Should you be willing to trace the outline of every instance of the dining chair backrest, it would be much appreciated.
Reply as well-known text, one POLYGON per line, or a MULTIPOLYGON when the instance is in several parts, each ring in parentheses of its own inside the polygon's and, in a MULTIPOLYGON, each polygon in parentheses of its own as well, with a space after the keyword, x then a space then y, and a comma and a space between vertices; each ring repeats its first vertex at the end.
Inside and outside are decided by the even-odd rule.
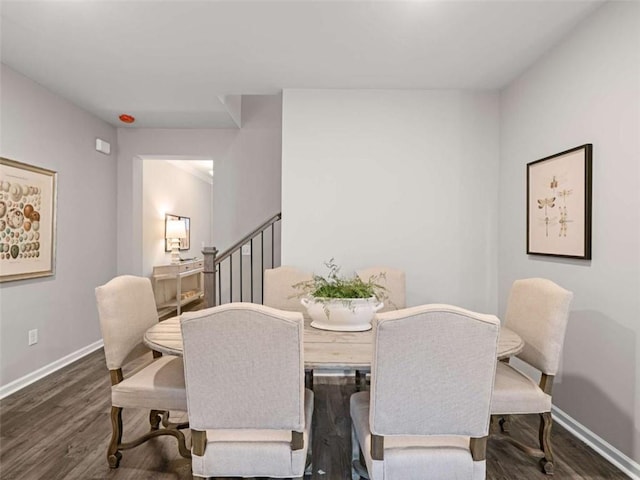
POLYGON ((362 281, 367 282, 373 277, 375 278, 375 283, 385 287, 388 298, 384 300, 384 306, 380 311, 380 313, 406 308, 406 279, 405 272, 401 270, 393 268, 380 266, 359 270, 356 273, 362 281))
POLYGON ((500 325, 497 317, 473 312, 449 305, 431 304, 377 315, 374 321, 375 334, 370 400, 370 420, 371 432, 376 435, 460 435, 474 437, 486 436, 489 428, 490 404, 496 365, 497 342, 500 325))
POLYGON ((276 429, 302 431, 305 425, 304 408, 303 317, 300 313, 283 311, 251 303, 232 303, 203 310, 182 314, 181 326, 184 346, 184 359, 188 409, 190 426, 198 430, 219 429, 276 429))
POLYGON ((553 375, 557 373, 569 315, 569 310, 573 294, 550 280, 541 278, 515 280, 511 289, 508 300, 505 318, 505 325, 519 335, 525 343, 524 348, 518 357, 546 374, 553 375))
POLYGON ((121 368, 125 361, 133 359, 138 354, 148 353, 149 349, 144 346, 142 342, 145 331, 158 322, 158 318, 154 296, 150 280, 147 278, 128 275, 122 275, 114 278, 105 284, 96 288, 95 292, 107 366, 111 370, 121 368))
POLYGON ((270 307, 282 310, 300 312, 304 313, 306 310, 300 302, 300 295, 301 291, 292 286, 301 282, 312 280, 312 274, 290 266, 282 266, 272 269, 268 269, 264 271, 264 287, 263 304, 270 307))

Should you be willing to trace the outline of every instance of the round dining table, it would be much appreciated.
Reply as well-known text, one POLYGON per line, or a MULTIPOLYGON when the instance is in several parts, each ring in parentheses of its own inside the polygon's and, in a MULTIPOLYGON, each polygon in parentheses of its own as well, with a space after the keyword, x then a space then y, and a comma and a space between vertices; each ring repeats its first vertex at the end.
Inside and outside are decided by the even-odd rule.
MULTIPOLYGON (((304 358, 305 368, 309 370, 368 370, 371 366, 373 351, 373 331, 354 332, 321 330, 310 326, 311 319, 305 319, 304 340, 304 358)), ((183 346, 180 325, 180 317, 173 317, 158 323, 150 328, 145 332, 143 340, 146 345, 153 350, 166 354, 182 356, 183 352, 183 346)), ((498 341, 497 358, 502 359, 518 354, 524 348, 524 343, 520 336, 506 327, 501 327, 498 341)))

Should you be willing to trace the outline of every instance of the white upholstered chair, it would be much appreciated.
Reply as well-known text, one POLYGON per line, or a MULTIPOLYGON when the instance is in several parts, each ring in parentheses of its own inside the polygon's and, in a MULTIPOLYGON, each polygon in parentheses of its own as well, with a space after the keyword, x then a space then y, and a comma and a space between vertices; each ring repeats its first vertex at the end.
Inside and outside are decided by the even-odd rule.
POLYGON ((290 266, 282 266, 272 269, 268 269, 264 271, 264 287, 263 304, 270 307, 282 310, 306 313, 305 307, 301 304, 299 296, 302 290, 293 289, 293 285, 303 282, 308 281, 312 279, 312 274, 290 266))
POLYGON ((497 342, 500 324, 496 316, 479 314, 449 305, 426 305, 377 315, 374 321, 374 349, 370 392, 357 392, 351 398, 351 415, 353 423, 354 449, 358 444, 371 480, 443 480, 484 480, 486 472, 485 450, 490 418, 490 403, 496 365, 497 342))
MULTIPOLYGON (((265 270, 263 282, 264 286, 263 297, 263 305, 282 310, 295 312, 306 313, 306 308, 301 304, 300 297, 301 290, 292 287, 293 285, 312 280, 313 276, 311 273, 289 266, 280 266, 280 267, 265 270)), ((313 370, 310 369, 305 372, 305 384, 307 388, 313 389, 313 370)))
POLYGON ((120 451, 137 446, 150 438, 162 435, 170 435, 177 438, 181 456, 190 457, 183 433, 177 428, 187 428, 188 424, 171 424, 168 419, 170 410, 186 412, 187 408, 182 358, 161 355, 156 352, 151 356, 148 349, 141 343, 146 330, 158 322, 155 300, 149 278, 126 276, 118 276, 95 290, 107 366, 111 376, 111 413, 112 435, 108 448, 107 456, 110 468, 117 468, 122 456, 120 451), (123 432, 122 413, 123 408, 150 409, 150 431, 137 439, 122 443, 123 432), (135 360, 142 363, 137 365, 131 374, 124 377, 122 368, 135 360), (140 357, 145 354, 149 357, 145 364, 140 357), (159 428, 161 420, 165 428, 159 428))
MULTIPOLYGON (((377 313, 382 313, 406 308, 406 276, 404 271, 390 267, 378 266, 359 270, 355 272, 362 281, 367 282, 373 277, 376 278, 375 283, 385 288, 387 297, 384 301, 384 307, 377 313)), ((363 390, 366 388, 367 378, 366 380, 367 371, 361 370, 356 370, 355 373, 356 384, 359 390, 363 390)))
POLYGON ((196 477, 260 477, 287 478, 303 476, 310 442, 313 407, 313 392, 304 389, 303 342, 303 318, 299 312, 287 312, 251 303, 234 303, 183 314, 181 324, 184 346, 184 358, 189 418, 192 434, 192 470, 196 477))
POLYGON ((551 445, 551 433, 552 421, 551 412, 553 379, 558 370, 568 320, 570 304, 573 294, 548 279, 530 278, 515 281, 510 291, 505 318, 505 326, 518 333, 525 343, 524 349, 517 357, 541 372, 540 383, 536 382, 523 372, 506 362, 498 362, 492 404, 492 414, 502 418, 499 423, 505 432, 505 416, 516 414, 540 414, 540 451, 536 451, 511 438, 510 440, 522 449, 537 456, 542 456, 541 464, 546 474, 553 474, 553 453, 551 445))
POLYGON ((406 285, 405 272, 398 269, 387 267, 373 267, 365 269, 359 270, 355 273, 366 283, 372 277, 377 277, 376 283, 385 287, 388 298, 384 301, 385 305, 378 313, 382 313, 405 308, 406 304, 406 285))

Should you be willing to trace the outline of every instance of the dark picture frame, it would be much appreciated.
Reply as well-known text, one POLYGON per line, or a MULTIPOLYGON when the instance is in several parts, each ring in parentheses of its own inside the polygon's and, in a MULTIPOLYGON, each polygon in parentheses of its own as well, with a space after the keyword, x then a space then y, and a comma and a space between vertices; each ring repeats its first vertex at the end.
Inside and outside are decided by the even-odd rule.
POLYGON ((170 241, 166 237, 167 220, 180 220, 184 222, 187 235, 187 237, 183 239, 180 239, 179 250, 180 251, 190 250, 190 217, 181 216, 172 214, 165 214, 165 252, 170 252, 171 248, 170 241))
POLYGON ((592 144, 585 144, 527 164, 527 254, 582 259, 591 259, 592 209, 592 144))

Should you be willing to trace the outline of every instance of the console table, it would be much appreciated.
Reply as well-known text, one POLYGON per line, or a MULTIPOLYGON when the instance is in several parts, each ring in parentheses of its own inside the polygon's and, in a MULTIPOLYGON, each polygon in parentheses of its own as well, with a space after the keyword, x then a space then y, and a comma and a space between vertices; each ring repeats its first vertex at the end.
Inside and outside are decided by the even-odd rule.
POLYGON ((185 261, 178 264, 173 264, 154 266, 152 276, 152 283, 159 317, 163 317, 175 311, 180 315, 182 307, 187 304, 202 298, 204 294, 203 287, 203 260, 196 260, 194 261, 185 261))

